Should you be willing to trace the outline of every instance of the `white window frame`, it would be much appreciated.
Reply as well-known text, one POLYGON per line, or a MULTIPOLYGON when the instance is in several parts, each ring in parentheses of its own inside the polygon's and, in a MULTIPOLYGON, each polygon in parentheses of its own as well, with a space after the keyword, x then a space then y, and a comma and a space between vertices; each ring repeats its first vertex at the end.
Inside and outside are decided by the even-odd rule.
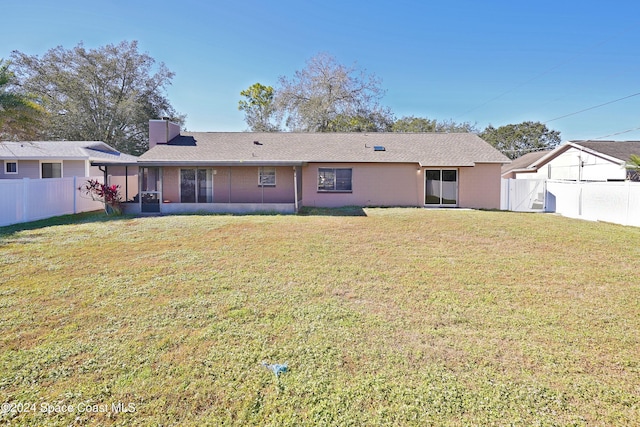
POLYGON ((8 175, 14 174, 15 175, 19 174, 18 173, 18 161, 6 161, 5 159, 4 164, 4 173, 8 175), (12 172, 8 171, 8 165, 10 164, 15 164, 15 172, 12 172))
POLYGON ((258 187, 276 187, 276 182, 277 176, 276 167, 259 167, 258 174, 258 187), (272 169, 272 174, 271 172, 272 169))
POLYGON ((42 165, 45 164, 60 164, 60 178, 64 177, 64 170, 63 172, 64 162, 61 160, 49 160, 45 161, 41 160, 39 163, 39 168, 40 178, 43 179, 50 179, 48 178, 43 178, 42 169, 42 165))

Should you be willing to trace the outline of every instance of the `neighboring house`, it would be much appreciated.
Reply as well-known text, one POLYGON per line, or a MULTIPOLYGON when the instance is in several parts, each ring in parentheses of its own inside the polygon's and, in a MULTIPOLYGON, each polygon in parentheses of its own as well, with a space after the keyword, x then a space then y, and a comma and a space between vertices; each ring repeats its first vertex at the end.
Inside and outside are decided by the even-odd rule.
POLYGON ((105 176, 110 184, 120 185, 125 199, 137 193, 137 157, 121 153, 104 142, 94 141, 37 141, 23 142, 1 141, 0 146, 0 179, 20 179, 24 178, 37 179, 77 177, 105 176), (109 164, 109 173, 105 174, 105 168, 109 164))
POLYGON ((180 133, 179 126, 164 120, 151 120, 150 125, 150 150, 139 157, 140 175, 140 190, 139 205, 127 207, 132 212, 159 212, 166 213, 204 211, 219 212, 242 212, 262 210, 292 212, 301 207, 379 206, 454 207, 500 209, 500 167, 510 160, 474 134, 344 133, 180 133))
POLYGON ((514 164, 521 165, 520 159, 527 164, 511 170, 505 169, 503 173, 503 178, 532 179, 544 179, 578 181, 623 181, 629 178, 630 174, 626 166, 631 155, 640 153, 640 141, 569 141, 537 159, 523 159, 527 156, 514 160, 514 164))
POLYGON ((517 174, 520 174, 521 179, 527 173, 536 173, 535 169, 530 168, 530 165, 546 155, 551 151, 549 150, 542 151, 531 152, 513 160, 510 164, 503 165, 501 170, 502 178, 506 179, 510 178, 515 179, 517 174))

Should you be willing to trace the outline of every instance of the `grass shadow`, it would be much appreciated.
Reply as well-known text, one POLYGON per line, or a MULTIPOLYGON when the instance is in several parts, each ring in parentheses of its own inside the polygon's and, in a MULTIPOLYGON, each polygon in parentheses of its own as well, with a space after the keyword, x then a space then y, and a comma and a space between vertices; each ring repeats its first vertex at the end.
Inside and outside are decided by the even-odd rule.
POLYGON ((301 207, 297 215, 306 216, 340 216, 338 217, 347 216, 362 216, 366 217, 367 215, 363 207, 357 206, 344 206, 346 207, 332 208, 304 207, 301 207))
POLYGON ((16 224, 0 227, 0 237, 5 237, 18 232, 29 230, 34 230, 54 226, 76 224, 106 222, 125 220, 136 217, 131 215, 107 215, 101 210, 75 214, 63 215, 40 220, 16 224))

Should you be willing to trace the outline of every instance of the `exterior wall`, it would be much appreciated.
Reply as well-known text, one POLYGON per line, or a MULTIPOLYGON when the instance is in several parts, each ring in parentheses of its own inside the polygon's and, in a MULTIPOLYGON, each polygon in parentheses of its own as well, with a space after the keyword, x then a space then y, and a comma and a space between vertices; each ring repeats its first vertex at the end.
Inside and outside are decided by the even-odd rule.
POLYGON ((305 206, 322 207, 363 206, 424 206, 424 189, 423 174, 417 164, 351 163, 328 163, 326 164, 310 164, 302 170, 302 196, 301 204, 305 206), (318 168, 352 168, 352 192, 346 193, 318 192, 318 168))
MULTIPOLYGON (((316 207, 365 206, 408 206, 423 207, 425 195, 424 169, 416 163, 393 164, 375 163, 314 163, 301 168, 298 174, 298 182, 301 187, 300 205, 316 207), (318 168, 352 168, 352 192, 318 192, 318 168)), ((294 204, 294 190, 293 167, 276 167, 276 186, 263 188, 258 185, 258 167, 213 167, 213 203, 180 203, 180 167, 164 167, 162 171, 162 212, 225 211, 223 204, 245 205, 251 211, 260 210, 260 204, 294 204)), ((458 167, 458 206, 466 208, 500 209, 500 164, 479 164, 473 167, 458 167)))
MULTIPOLYGON (((104 175, 103 171, 101 171, 99 166, 90 166, 89 171, 89 176, 95 177, 96 176, 104 176, 104 175)), ((137 168, 132 172, 135 174, 137 174, 137 168)), ((111 168, 109 168, 109 170, 110 172, 111 168)))
MULTIPOLYGON (((87 161, 81 160, 64 160, 62 163, 62 173, 63 177, 72 177, 76 176, 81 177, 85 177, 87 174, 87 161)), ((46 163, 48 161, 42 161, 46 163)), ((53 162, 55 163, 55 159, 53 162)))
MULTIPOLYGON (((259 167, 215 167, 207 169, 213 169, 213 203, 245 203, 250 204, 273 203, 294 203, 294 183, 292 167, 276 167, 276 187, 262 187, 258 186, 259 174, 259 167)), ((172 203, 180 203, 180 167, 164 167, 162 172, 163 180, 163 201, 168 201, 172 203)))
POLYGON ((500 209, 501 181, 501 164, 477 164, 473 167, 463 167, 459 168, 458 197, 458 206, 464 208, 487 209, 500 209))
MULTIPOLYGON (((1 165, 0 174, 0 179, 19 179, 23 178, 40 179, 41 175, 41 163, 62 163, 62 177, 71 177, 76 176, 81 177, 85 177, 87 172, 87 162, 84 160, 66 160, 62 161, 53 159, 53 160, 44 159, 46 160, 18 160, 18 174, 4 174, 4 161, 0 161, 1 165)), ((91 168, 91 176, 102 176, 102 173, 95 167, 96 173, 92 173, 94 168, 91 168)))
MULTIPOLYGON (((179 172, 180 168, 176 167, 163 167, 161 172, 162 180, 162 199, 167 202, 174 203, 180 203, 180 174, 179 172)), ((214 201, 215 199, 215 177, 214 175, 214 201)))
POLYGON ((214 183, 214 202, 223 203, 294 203, 294 190, 293 167, 276 167, 276 187, 261 187, 258 185, 259 177, 259 167, 228 167, 226 168, 215 168, 214 183))
POLYGON ((40 166, 39 161, 35 160, 18 160, 17 163, 18 170, 18 174, 5 174, 5 170, 4 161, 0 161, 1 166, 0 173, 0 179, 23 179, 21 178, 40 179, 40 166))
POLYGON ((556 157, 538 169, 537 173, 517 174, 516 179, 546 179, 580 181, 596 181, 619 180, 625 180, 626 176, 626 170, 624 166, 609 161, 572 147, 556 157))

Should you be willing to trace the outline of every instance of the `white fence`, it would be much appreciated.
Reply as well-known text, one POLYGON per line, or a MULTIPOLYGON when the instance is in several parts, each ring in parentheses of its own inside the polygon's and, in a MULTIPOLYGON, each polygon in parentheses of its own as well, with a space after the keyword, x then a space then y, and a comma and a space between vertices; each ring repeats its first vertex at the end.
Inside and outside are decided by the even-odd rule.
POLYGON ((501 209, 517 211, 541 211, 558 213, 564 216, 588 220, 610 222, 625 225, 640 226, 640 183, 627 181, 623 182, 584 182, 549 180, 544 181, 538 180, 510 179, 502 181, 501 209), (544 188, 541 199, 540 188, 544 188))
MULTIPOLYGON (((61 215, 77 213, 103 209, 103 203, 92 200, 81 194, 78 188, 90 178, 84 177, 75 177, 71 178, 35 179, 28 178, 13 180, 0 179, 0 226, 4 226, 18 223, 38 220, 61 215)), ((101 182, 103 181, 103 177, 93 177, 101 182)))
POLYGON ((502 179, 501 204, 501 209, 505 210, 523 212, 542 212, 546 211, 545 199, 546 187, 546 180, 502 179))

